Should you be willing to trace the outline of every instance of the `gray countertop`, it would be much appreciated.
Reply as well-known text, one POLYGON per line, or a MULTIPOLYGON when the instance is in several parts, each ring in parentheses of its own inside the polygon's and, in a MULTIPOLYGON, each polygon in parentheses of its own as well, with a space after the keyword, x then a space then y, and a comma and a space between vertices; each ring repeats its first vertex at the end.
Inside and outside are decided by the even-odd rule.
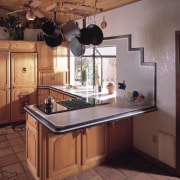
POLYGON ((110 122, 115 120, 119 120, 130 117, 140 114, 156 111, 158 108, 147 103, 137 104, 127 102, 124 98, 118 97, 114 94, 110 96, 106 91, 99 93, 95 92, 91 90, 83 88, 73 89, 68 89, 64 86, 41 86, 38 88, 47 88, 69 94, 70 95, 85 97, 91 96, 99 99, 108 101, 110 104, 101 105, 88 108, 70 111, 64 112, 48 115, 44 113, 37 108, 33 105, 29 105, 24 108, 30 114, 38 121, 45 126, 54 133, 64 133, 69 132, 75 130, 81 129, 100 124, 110 122))

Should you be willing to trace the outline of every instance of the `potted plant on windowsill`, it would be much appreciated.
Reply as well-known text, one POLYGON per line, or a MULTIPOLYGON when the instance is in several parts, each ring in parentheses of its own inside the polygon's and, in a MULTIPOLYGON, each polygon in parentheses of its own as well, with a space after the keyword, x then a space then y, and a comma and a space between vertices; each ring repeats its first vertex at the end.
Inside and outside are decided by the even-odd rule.
POLYGON ((107 86, 108 92, 109 94, 113 94, 115 90, 115 86, 113 82, 109 82, 107 86))

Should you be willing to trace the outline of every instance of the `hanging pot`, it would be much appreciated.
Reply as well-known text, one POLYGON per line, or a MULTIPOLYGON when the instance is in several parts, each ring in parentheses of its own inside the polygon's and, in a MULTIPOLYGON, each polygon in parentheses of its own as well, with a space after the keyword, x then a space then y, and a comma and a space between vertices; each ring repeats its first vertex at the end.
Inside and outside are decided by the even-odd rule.
POLYGON ((79 35, 78 39, 81 44, 88 45, 92 43, 94 39, 94 33, 92 29, 88 28, 82 28, 80 31, 80 37, 79 35))
POLYGON ((72 52, 74 56, 78 57, 83 55, 85 52, 85 45, 81 44, 78 39, 77 37, 73 37, 71 40, 70 45, 71 52, 72 52))
POLYGON ((60 34, 55 38, 49 37, 45 35, 44 36, 45 41, 47 45, 53 48, 57 47, 58 46, 62 43, 63 38, 61 34, 60 34))
POLYGON ((47 36, 54 38, 58 37, 60 33, 60 29, 56 26, 54 22, 50 21, 45 22, 42 26, 42 29, 43 31, 46 35, 47 36))
POLYGON ((98 45, 102 43, 103 39, 103 33, 101 29, 95 24, 91 24, 86 27, 91 30, 92 30, 94 34, 94 38, 91 44, 96 45, 98 45))
POLYGON ((61 30, 64 36, 69 43, 74 36, 78 36, 80 33, 80 32, 77 25, 75 21, 71 20, 72 21, 69 21, 61 26, 61 30))

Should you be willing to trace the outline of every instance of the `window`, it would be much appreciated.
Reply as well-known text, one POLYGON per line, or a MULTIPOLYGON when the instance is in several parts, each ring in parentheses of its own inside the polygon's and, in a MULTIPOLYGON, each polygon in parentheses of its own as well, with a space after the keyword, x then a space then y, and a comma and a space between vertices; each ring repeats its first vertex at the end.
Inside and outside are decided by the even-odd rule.
POLYGON ((93 87, 96 85, 101 84, 102 87, 106 87, 107 83, 110 82, 114 82, 116 85, 116 47, 114 46, 106 46, 102 47, 92 47, 86 48, 86 50, 85 54, 81 57, 74 57, 72 56, 70 61, 71 67, 71 84, 78 85, 85 85, 93 87))

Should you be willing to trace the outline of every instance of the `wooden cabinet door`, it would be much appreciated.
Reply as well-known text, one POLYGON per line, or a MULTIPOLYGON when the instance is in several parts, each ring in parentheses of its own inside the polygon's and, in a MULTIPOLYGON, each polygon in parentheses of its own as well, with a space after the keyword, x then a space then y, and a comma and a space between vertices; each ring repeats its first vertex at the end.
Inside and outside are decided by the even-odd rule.
POLYGON ((37 42, 37 46, 38 58, 38 69, 41 70, 53 70, 54 68, 54 60, 53 53, 54 53, 52 48, 48 46, 43 42, 37 42))
POLYGON ((25 105, 32 104, 36 104, 37 102, 37 88, 33 88, 27 87, 29 88, 13 88, 11 91, 11 123, 19 122, 21 121, 25 121, 26 115, 24 108, 25 105))
POLYGON ((29 168, 34 176, 37 177, 39 176, 39 156, 38 152, 39 148, 38 143, 38 124, 36 120, 34 119, 29 115, 27 115, 26 122, 26 152, 27 164, 28 168, 29 168))
POLYGON ((108 136, 107 125, 105 124, 101 125, 100 125, 89 128, 87 128, 85 133, 82 133, 82 169, 86 169, 94 166, 100 164, 106 160, 108 153, 108 146, 107 148, 108 142, 108 136))
POLYGON ((0 95, 1 99, 0 104, 0 124, 10 123, 10 93, 9 72, 9 65, 10 67, 9 60, 9 53, 7 52, 0 52, 0 85, 0 95))
POLYGON ((81 158, 80 134, 72 133, 68 133, 60 135, 57 135, 50 133, 48 135, 48 149, 47 160, 48 178, 54 177, 54 179, 59 179, 57 178, 55 177, 61 177, 60 179, 63 179, 76 173, 79 171, 81 158))
POLYGON ((132 137, 133 139, 132 130, 132 118, 128 118, 123 120, 115 121, 109 124, 109 157, 111 158, 115 157, 120 156, 125 153, 132 149, 132 137))
POLYGON ((36 87, 37 85, 37 53, 11 53, 11 86, 12 88, 29 87, 36 87))
POLYGON ((11 121, 12 123, 20 121, 25 120, 25 115, 24 106, 28 104, 33 104, 37 103, 37 54, 35 53, 11 53, 11 121))

